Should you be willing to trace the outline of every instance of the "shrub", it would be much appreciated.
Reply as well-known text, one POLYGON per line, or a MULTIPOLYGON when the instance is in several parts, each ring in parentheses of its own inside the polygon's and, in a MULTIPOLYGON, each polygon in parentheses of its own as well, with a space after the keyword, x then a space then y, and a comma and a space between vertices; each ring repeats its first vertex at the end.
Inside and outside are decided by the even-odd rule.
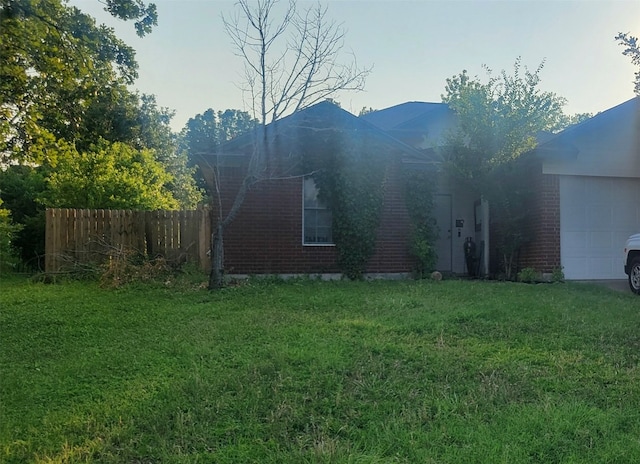
MULTIPOLYGON (((21 230, 21 225, 13 224, 11 220, 10 211, 0 207, 0 272, 3 272, 15 270, 20 261, 17 251, 14 246, 15 235, 21 230)), ((0 206, 2 205, 2 201, 0 198, 0 206)))
POLYGON ((518 281, 522 282, 526 282, 530 283, 535 282, 540 280, 540 278, 539 274, 535 269, 531 268, 523 268, 518 274, 518 281))
POLYGON ((427 171, 404 172, 404 183, 405 187, 404 194, 411 225, 411 233, 410 252, 414 260, 414 272, 418 278, 424 278, 429 276, 436 266, 438 258, 435 244, 438 236, 436 223, 433 217, 434 203, 434 194, 433 187, 436 183, 432 173, 427 171))
POLYGON ((565 278, 565 277, 562 266, 561 268, 556 268, 552 270, 551 277, 551 281, 554 282, 564 282, 565 278))
POLYGON ((119 288, 125 285, 139 283, 160 284, 164 287, 193 288, 202 288, 207 279, 205 273, 197 268, 194 264, 182 261, 172 261, 160 256, 150 259, 133 250, 125 250, 112 254, 109 258, 98 270, 100 285, 106 288, 119 288))

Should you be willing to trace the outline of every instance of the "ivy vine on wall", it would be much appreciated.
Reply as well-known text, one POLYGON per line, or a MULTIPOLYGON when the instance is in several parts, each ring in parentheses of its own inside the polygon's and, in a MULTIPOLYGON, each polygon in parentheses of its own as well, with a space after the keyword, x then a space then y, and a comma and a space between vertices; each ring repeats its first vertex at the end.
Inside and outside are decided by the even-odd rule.
POLYGON ((309 137, 305 139, 303 154, 304 171, 311 172, 319 192, 319 198, 331 209, 333 218, 332 231, 337 253, 337 265, 349 279, 361 279, 367 264, 374 252, 377 233, 384 196, 384 180, 386 155, 383 148, 363 135, 345 134, 337 130, 329 130, 322 136, 309 137))
MULTIPOLYGON (((382 143, 365 132, 345 132, 338 128, 324 127, 316 121, 305 128, 299 128, 296 135, 303 171, 313 177, 319 192, 319 198, 332 211, 332 231, 337 253, 337 264, 344 275, 351 279, 361 279, 368 263, 374 252, 385 192, 385 174, 393 159, 392 154, 382 143)), ((433 218, 435 173, 414 168, 404 168, 401 180, 404 184, 405 203, 410 217, 411 229, 410 253, 414 257, 416 276, 423 277, 434 269, 437 261, 436 247, 437 227, 433 218)))
POLYGON ((434 187, 436 183, 435 172, 423 170, 410 170, 405 168, 403 173, 405 190, 404 188, 405 201, 411 224, 410 241, 410 252, 415 261, 415 272, 417 277, 423 278, 430 274, 436 267, 437 261, 436 241, 438 237, 437 225, 433 216, 434 206, 434 187))

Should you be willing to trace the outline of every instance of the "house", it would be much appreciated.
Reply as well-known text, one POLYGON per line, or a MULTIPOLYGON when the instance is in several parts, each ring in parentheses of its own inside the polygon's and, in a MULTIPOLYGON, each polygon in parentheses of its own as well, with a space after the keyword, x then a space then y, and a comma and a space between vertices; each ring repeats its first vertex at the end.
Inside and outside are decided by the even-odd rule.
MULTIPOLYGON (((341 272, 332 235, 332 212, 318 198, 317 187, 308 174, 315 172, 301 160, 302 153, 313 159, 334 149, 337 139, 355 158, 384 160, 382 213, 375 235, 375 251, 366 264, 366 273, 389 275, 408 275, 416 262, 410 252, 410 219, 404 197, 403 172, 418 170, 436 171, 434 216, 439 234, 436 244, 438 270, 459 275, 467 274, 464 245, 470 237, 477 246, 477 271, 483 275, 495 270, 495 258, 491 264, 489 206, 453 180, 441 169, 437 148, 443 145, 456 123, 454 113, 443 103, 410 102, 357 117, 328 102, 322 102, 268 125, 263 135, 272 155, 261 167, 263 179, 252 186, 237 216, 225 234, 225 269, 232 274, 337 274, 341 272)), ((640 99, 634 98, 558 134, 546 134, 536 149, 522 158, 530 165, 526 181, 536 193, 530 211, 532 241, 521 251, 519 268, 531 267, 547 275, 562 268, 567 279, 616 279, 625 278, 621 262, 621 248, 627 236, 640 230, 640 99)), ((211 188, 220 187, 220 201, 216 207, 224 215, 229 211, 251 161, 257 134, 247 134, 223 145, 218 153, 202 155, 199 163, 211 188)), ((500 230, 492 230, 495 239, 500 230)))
MULTIPOLYGON (((384 196, 374 252, 366 267, 366 272, 375 275, 409 275, 415 267, 415 261, 410 252, 410 221, 403 192, 404 186, 403 173, 409 171, 437 171, 433 213, 438 234, 435 246, 438 259, 436 268, 442 272, 463 275, 468 272, 464 251, 465 241, 470 237, 477 245, 479 258, 473 271, 483 275, 489 270, 489 228, 488 205, 451 181, 441 171, 437 150, 455 124, 455 117, 447 105, 438 103, 410 102, 370 113, 359 118, 329 102, 322 102, 270 124, 266 128, 273 158, 262 169, 272 170, 251 188, 238 215, 225 233, 225 271, 235 275, 258 274, 336 274, 341 272, 331 234, 331 214, 317 203, 315 188, 307 175, 311 169, 303 167, 299 155, 315 145, 330 150, 331 141, 339 135, 359 157, 385 157, 384 196)), ((247 134, 223 145, 218 153, 201 155, 199 164, 212 191, 220 185, 220 203, 213 206, 224 215, 229 211, 249 166, 257 134, 247 134)))
POLYGON ((321 200, 312 174, 319 170, 311 163, 338 149, 347 152, 349 157, 360 160, 367 169, 376 162, 381 165, 380 191, 384 191, 381 207, 379 226, 370 232, 375 236, 375 248, 366 265, 366 273, 388 275, 408 275, 415 264, 410 252, 409 237, 411 228, 409 215, 405 204, 403 174, 407 169, 429 171, 437 170, 437 159, 405 143, 364 119, 359 118, 329 102, 322 102, 267 125, 264 134, 260 128, 254 133, 239 137, 225 144, 215 153, 201 155, 198 163, 212 191, 220 190, 219 201, 214 201, 215 216, 226 217, 249 168, 262 179, 251 186, 237 215, 224 234, 225 268, 227 273, 238 275, 257 274, 339 274, 341 270, 337 263, 337 253, 332 234, 332 212, 321 200), (269 157, 260 161, 258 166, 252 165, 256 139, 268 146, 269 157))
MULTIPOLYGON (((487 275, 490 267, 489 212, 489 206, 463 186, 451 179, 446 172, 440 170, 434 199, 435 205, 434 218, 438 226, 439 232, 436 244, 438 259, 436 268, 441 272, 463 275, 468 273, 464 251, 465 241, 470 237, 476 245, 478 261, 476 265, 475 274, 487 275)), ((455 114, 446 103, 414 102, 404 103, 388 108, 368 113, 360 117, 387 133, 440 162, 438 148, 447 143, 447 137, 458 127, 455 114)))
POLYGON ((532 171, 531 179, 537 192, 535 206, 532 210, 534 239, 521 254, 521 267, 532 267, 545 273, 562 268, 566 278, 576 280, 623 279, 622 248, 627 237, 640 231, 640 98, 636 97, 565 130, 539 145, 531 155, 537 160, 536 169, 532 171))

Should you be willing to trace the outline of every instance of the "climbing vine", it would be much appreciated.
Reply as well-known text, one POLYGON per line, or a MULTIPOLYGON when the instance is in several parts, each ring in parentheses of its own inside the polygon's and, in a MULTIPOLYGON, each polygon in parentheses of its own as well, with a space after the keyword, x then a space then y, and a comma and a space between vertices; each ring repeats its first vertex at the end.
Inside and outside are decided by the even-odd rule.
POLYGON ((385 156, 381 147, 368 140, 366 135, 355 136, 351 133, 348 137, 337 131, 329 131, 324 138, 313 137, 314 142, 308 141, 304 148, 303 160, 306 172, 311 172, 319 192, 319 199, 330 208, 333 216, 332 231, 337 253, 337 265, 349 279, 361 279, 367 264, 374 252, 377 232, 384 195, 385 156))
POLYGON ((415 272, 418 278, 425 278, 430 272, 434 270, 437 262, 436 241, 438 234, 436 223, 433 217, 435 174, 429 171, 404 169, 404 190, 405 200, 411 224, 410 247, 410 252, 415 261, 415 272))

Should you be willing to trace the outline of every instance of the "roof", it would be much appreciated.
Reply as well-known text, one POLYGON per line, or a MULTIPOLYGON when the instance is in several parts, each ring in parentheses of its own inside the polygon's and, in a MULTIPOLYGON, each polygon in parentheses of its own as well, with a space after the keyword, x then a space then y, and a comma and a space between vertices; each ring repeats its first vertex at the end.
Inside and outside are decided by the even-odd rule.
POLYGON ((640 121, 640 97, 635 97, 629 100, 602 112, 578 124, 569 127, 540 144, 532 151, 538 156, 547 159, 571 158, 577 156, 579 151, 577 147, 578 141, 586 137, 592 137, 596 133, 614 131, 626 123, 636 121, 637 125, 640 121))
POLYGON ((368 113, 360 117, 381 129, 386 131, 394 129, 399 129, 411 124, 411 122, 429 115, 450 111, 447 104, 443 103, 415 102, 407 102, 384 109, 368 113))
MULTIPOLYGON (((303 109, 267 125, 267 138, 272 141, 277 137, 285 138, 295 136, 294 131, 301 128, 326 131, 333 130, 362 134, 366 133, 374 136, 386 145, 390 146, 400 152, 405 156, 413 158, 424 158, 423 153, 395 138, 383 130, 367 121, 348 112, 331 102, 324 101, 303 109)), ((257 135, 262 135, 262 128, 242 135, 220 146, 216 153, 203 153, 198 156, 201 160, 205 161, 222 153, 229 154, 240 154, 246 152, 253 144, 257 135)))

